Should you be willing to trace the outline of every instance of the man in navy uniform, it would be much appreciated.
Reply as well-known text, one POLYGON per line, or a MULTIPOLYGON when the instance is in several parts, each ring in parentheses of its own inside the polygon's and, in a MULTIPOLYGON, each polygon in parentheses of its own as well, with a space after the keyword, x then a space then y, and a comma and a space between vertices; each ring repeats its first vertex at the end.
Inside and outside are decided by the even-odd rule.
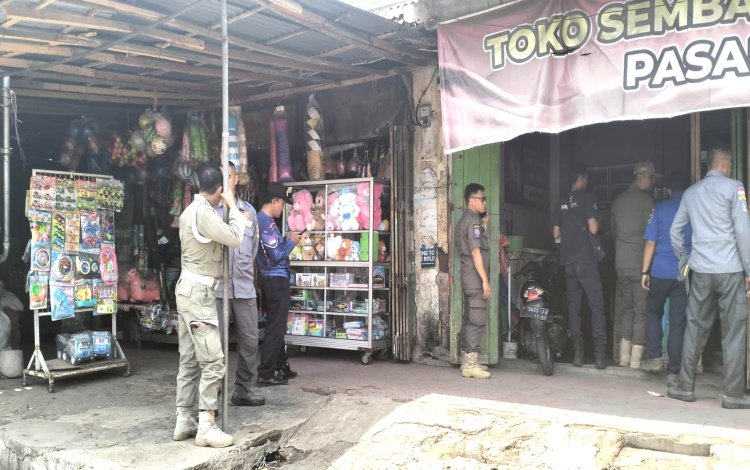
MULTIPOLYGON (((649 220, 644 237, 645 241, 642 269, 642 288, 648 292, 646 305, 647 315, 647 360, 641 363, 641 369, 654 372, 663 370, 662 349, 662 341, 663 337, 662 320, 666 300, 669 299, 669 331, 667 347, 669 361, 667 366, 669 387, 676 387, 681 366, 683 343, 686 321, 687 293, 683 282, 677 281, 678 260, 672 248, 670 236, 670 230, 674 219, 682 200, 683 194, 689 185, 689 174, 682 172, 672 174, 669 184, 671 194, 670 198, 656 205, 649 220)), ((689 223, 685 231, 686 248, 689 253, 692 230, 689 223)))
POLYGON ((274 220, 282 215, 285 203, 292 205, 291 190, 280 183, 270 182, 268 184, 262 208, 258 215, 258 226, 260 233, 260 247, 256 258, 266 318, 265 336, 261 349, 261 360, 258 369, 258 383, 262 385, 285 385, 289 378, 294 378, 297 374, 291 370, 287 361, 284 339, 291 298, 290 279, 290 264, 289 255, 299 242, 302 233, 290 232, 284 238, 274 220))
POLYGON ((668 397, 693 403, 696 399, 694 392, 697 363, 704 349, 717 314, 717 304, 722 326, 722 343, 724 347, 724 396, 722 407, 730 409, 750 409, 750 396, 744 394, 746 387, 745 371, 747 348, 747 298, 750 294, 750 220, 748 216, 746 192, 741 182, 729 179, 732 171, 732 155, 729 149, 712 149, 708 156, 709 170, 704 179, 692 186, 685 192, 670 232, 673 249, 681 261, 687 257, 688 287, 687 325, 684 340, 682 360, 678 387, 668 388, 668 397), (692 226, 692 250, 688 256, 685 240, 685 230, 689 222, 692 226))

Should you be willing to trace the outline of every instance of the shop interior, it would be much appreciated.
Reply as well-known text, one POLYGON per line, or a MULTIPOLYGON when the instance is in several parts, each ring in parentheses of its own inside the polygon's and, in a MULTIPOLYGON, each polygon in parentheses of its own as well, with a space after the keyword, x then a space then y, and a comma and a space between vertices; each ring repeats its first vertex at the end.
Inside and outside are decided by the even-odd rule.
MULTIPOLYGON (((605 293, 605 312, 612 352, 619 342, 619 333, 614 316, 615 306, 616 277, 614 267, 614 243, 609 234, 609 207, 619 194, 631 185, 633 165, 639 161, 652 161, 661 177, 656 180, 652 192, 655 203, 667 198, 666 185, 670 174, 679 171, 691 173, 694 181, 698 172, 701 177, 707 172, 705 160, 708 149, 715 147, 728 147, 737 155, 746 155, 747 143, 745 110, 725 109, 675 117, 605 123, 573 129, 554 135, 534 133, 522 136, 504 144, 502 150, 505 190, 501 192, 501 231, 529 252, 540 250, 551 257, 559 309, 567 310, 564 294, 564 275, 560 269, 555 269, 557 252, 552 238, 551 213, 559 198, 570 190, 566 169, 571 162, 583 162, 589 170, 589 191, 595 194, 601 220, 600 236, 607 255, 600 269, 605 293)), ((735 178, 747 183, 747 162, 735 157, 735 178)), ((714 351, 720 351, 718 320, 711 342, 714 351)), ((713 361, 715 355, 707 354, 703 361, 707 365, 713 361)), ((587 355, 591 355, 592 345, 586 344, 587 355)), ((588 312, 584 301, 583 315, 585 319, 588 312)), ((584 328, 590 327, 584 319, 584 328)))

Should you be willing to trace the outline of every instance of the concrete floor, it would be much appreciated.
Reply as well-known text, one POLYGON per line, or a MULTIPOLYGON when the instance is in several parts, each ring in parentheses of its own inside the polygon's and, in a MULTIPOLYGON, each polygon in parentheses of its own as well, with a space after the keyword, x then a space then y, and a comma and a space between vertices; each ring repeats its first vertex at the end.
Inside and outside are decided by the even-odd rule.
MULTIPOLYGON (((237 444, 232 448, 215 450, 195 447, 191 441, 173 443, 175 377, 178 357, 175 346, 148 345, 141 351, 125 348, 134 372, 128 379, 117 372, 56 381, 56 394, 47 393, 46 382, 31 377, 28 389, 21 387, 21 379, 0 380, 0 468, 45 469, 254 468, 268 453, 281 449, 287 454, 289 468, 480 468, 501 468, 494 459, 506 462, 521 449, 526 460, 537 448, 539 468, 561 468, 544 460, 552 448, 560 449, 561 443, 589 441, 593 453, 580 468, 608 468, 628 440, 622 436, 639 435, 685 445, 701 454, 706 446, 728 445, 731 464, 739 463, 739 450, 750 444, 750 411, 729 411, 721 408, 720 376, 703 375, 697 391, 698 402, 690 404, 647 394, 648 390, 666 394, 664 379, 650 379, 648 374, 612 367, 606 371, 558 365, 555 376, 545 378, 536 365, 523 361, 508 361, 492 369, 493 377, 486 381, 461 378, 457 368, 375 361, 368 366, 360 365, 358 353, 323 351, 290 360, 299 377, 288 386, 260 389, 267 399, 266 407, 252 408, 230 406, 228 424, 237 444), (528 450, 522 446, 529 440, 522 434, 504 448, 507 454, 496 454, 497 446, 478 442, 497 443, 497 429, 526 429, 533 423, 548 440, 528 450), (409 444, 408 437, 414 435, 398 417, 409 417, 409 423, 443 430, 432 441, 447 442, 453 438, 465 443, 437 454, 429 439, 409 444), (378 450, 372 448, 373 436, 394 441, 380 449, 410 448, 409 454, 383 454, 377 462, 368 460, 378 450), (482 419, 490 419, 485 429, 453 429, 451 423, 473 423, 482 419), (424 423, 438 416, 447 424, 424 423), (421 465, 436 458, 442 466, 421 465)), ((644 469, 643 456, 621 454, 644 469)), ((534 465, 529 460, 517 461, 518 466, 534 465)), ((662 443, 645 447, 662 451, 662 443)), ((540 434, 526 430, 528 437, 540 434)))

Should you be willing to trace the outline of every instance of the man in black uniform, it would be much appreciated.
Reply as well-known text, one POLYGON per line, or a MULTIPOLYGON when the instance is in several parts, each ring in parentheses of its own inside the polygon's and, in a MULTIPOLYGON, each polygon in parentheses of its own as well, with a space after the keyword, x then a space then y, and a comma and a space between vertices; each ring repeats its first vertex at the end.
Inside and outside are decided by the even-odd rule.
POLYGON ((587 192, 588 176, 586 168, 583 164, 573 164, 570 171, 571 191, 567 198, 561 200, 553 216, 553 236, 556 243, 560 243, 560 264, 564 267, 567 279, 567 288, 569 319, 569 324, 574 344, 574 366, 579 367, 583 366, 583 336, 581 326, 581 308, 582 296, 585 291, 591 313, 595 351, 595 366, 599 369, 606 369, 606 348, 607 342, 603 304, 603 293, 597 259, 590 238, 590 234, 596 234, 599 228, 598 213, 593 195, 587 192))

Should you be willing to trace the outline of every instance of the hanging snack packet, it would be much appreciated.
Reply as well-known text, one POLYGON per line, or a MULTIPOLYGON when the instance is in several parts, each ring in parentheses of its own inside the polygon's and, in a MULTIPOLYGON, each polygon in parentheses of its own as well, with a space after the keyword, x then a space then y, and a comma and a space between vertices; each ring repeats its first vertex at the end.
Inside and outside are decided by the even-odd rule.
POLYGON ((99 259, 98 255, 87 253, 81 253, 76 256, 76 279, 95 279, 100 278, 99 259))
POLYGON ((78 210, 91 211, 95 211, 97 208, 97 187, 96 182, 92 181, 82 180, 76 180, 77 206, 78 210))
POLYGON ((53 177, 46 177, 38 175, 31 177, 30 185, 31 201, 31 208, 36 210, 47 211, 52 211, 55 207, 55 185, 56 179, 53 177))
POLYGON ((33 310, 41 310, 46 309, 48 305, 47 296, 49 277, 50 276, 44 275, 29 276, 29 287, 30 309, 33 310))
POLYGON ((93 293, 93 284, 92 280, 86 279, 82 279, 75 282, 74 299, 76 308, 84 308, 96 306, 97 301, 93 293))
POLYGON ((75 274, 75 263, 71 255, 60 253, 52 253, 51 267, 50 272, 50 281, 69 284, 73 282, 75 274))
POLYGON ((52 250, 55 252, 65 252, 66 222, 65 213, 57 212, 53 214, 52 221, 52 229, 51 234, 52 250))
POLYGON ((66 213, 66 222, 65 224, 66 228, 65 251, 68 253, 79 253, 80 237, 80 219, 76 213, 66 213))
POLYGON ((100 252, 101 248, 101 226, 99 220, 98 213, 94 212, 81 212, 80 217, 80 251, 88 253, 92 253, 96 254, 100 252))
POLYGON ((66 212, 75 211, 77 208, 76 185, 74 180, 71 179, 57 178, 55 188, 56 206, 56 210, 66 212))
POLYGON ((56 283, 50 283, 50 292, 51 316, 53 321, 75 316, 74 292, 74 288, 72 285, 68 285, 56 283))
POLYGON ((100 279, 95 279, 93 282, 93 293, 96 300, 96 304, 94 308, 94 315, 113 314, 117 311, 117 285, 107 285, 100 279))
POLYGON ((103 246, 113 247, 115 242, 115 219, 114 212, 107 210, 101 210, 100 213, 101 226, 102 234, 102 238, 101 242, 103 246))

